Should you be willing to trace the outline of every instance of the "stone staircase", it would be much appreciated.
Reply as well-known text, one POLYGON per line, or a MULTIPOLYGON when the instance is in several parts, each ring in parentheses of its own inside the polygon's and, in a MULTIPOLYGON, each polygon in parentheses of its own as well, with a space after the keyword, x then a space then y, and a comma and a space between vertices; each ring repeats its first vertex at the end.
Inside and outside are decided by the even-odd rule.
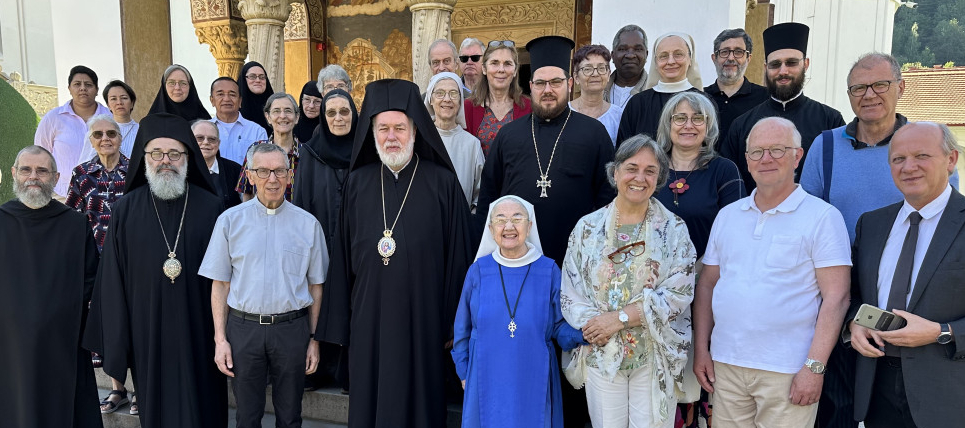
MULTIPOLYGON (((349 400, 347 395, 342 395, 339 388, 324 388, 304 393, 302 404, 303 428, 339 428, 347 426, 349 400)), ((104 428, 140 428, 138 417, 129 414, 129 405, 124 405, 114 413, 103 415, 104 428)), ((95 372, 98 389, 99 398, 105 397, 112 388, 110 378, 99 367, 95 372)), ((447 427, 452 428, 459 428, 461 419, 461 406, 451 404, 448 409, 447 427)), ((266 414, 262 422, 262 426, 268 428, 275 426, 270 386, 266 394, 266 414)), ((229 384, 228 396, 229 406, 229 427, 235 427, 235 411, 236 403, 229 384)), ((130 391, 134 390, 129 373, 125 387, 130 391)))

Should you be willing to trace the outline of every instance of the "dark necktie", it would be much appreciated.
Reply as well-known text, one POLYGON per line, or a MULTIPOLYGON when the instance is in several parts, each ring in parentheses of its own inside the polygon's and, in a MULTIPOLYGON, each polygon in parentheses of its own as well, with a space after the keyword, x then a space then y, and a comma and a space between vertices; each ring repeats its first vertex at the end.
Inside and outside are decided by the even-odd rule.
MULTIPOLYGON (((887 308, 890 312, 896 309, 906 310, 906 306, 907 296, 910 290, 915 254, 918 238, 920 221, 922 220, 922 216, 916 211, 909 214, 908 218, 910 225, 905 237, 896 266, 895 271, 887 304, 887 308)), ((897 348, 887 344, 885 352, 888 356, 898 356, 897 348)))

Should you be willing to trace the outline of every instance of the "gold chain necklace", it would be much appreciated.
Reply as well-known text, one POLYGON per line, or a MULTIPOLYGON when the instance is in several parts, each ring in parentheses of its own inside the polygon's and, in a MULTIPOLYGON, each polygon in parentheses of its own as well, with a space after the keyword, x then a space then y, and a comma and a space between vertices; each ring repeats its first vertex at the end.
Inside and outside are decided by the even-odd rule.
POLYGON ((538 166, 540 174, 540 178, 537 182, 536 186, 541 189, 540 198, 547 198, 547 188, 551 186, 551 180, 548 179, 548 175, 551 164, 553 160, 558 143, 564 131, 570 117, 572 113, 572 109, 570 109, 559 134, 554 144, 547 166, 545 173, 542 168, 535 133, 535 114, 532 115, 531 120, 531 129, 538 166))
POLYGON ((173 285, 175 278, 179 276, 182 270, 182 265, 176 258, 176 250, 182 230, 188 203, 189 186, 185 187, 185 202, 175 242, 173 248, 169 245, 157 207, 153 192, 151 195, 152 201, 166 246, 168 250, 168 259, 163 263, 162 268, 163 273, 170 279, 173 285))
POLYGON ((416 164, 411 178, 402 202, 391 228, 387 226, 387 221, 385 208, 384 185, 384 173, 380 167, 381 196, 384 228, 383 236, 378 242, 377 248, 379 253, 383 258, 383 262, 386 267, 389 264, 390 258, 395 252, 397 247, 396 242, 392 236, 395 227, 403 209, 413 182, 419 165, 419 158, 416 154, 416 164))

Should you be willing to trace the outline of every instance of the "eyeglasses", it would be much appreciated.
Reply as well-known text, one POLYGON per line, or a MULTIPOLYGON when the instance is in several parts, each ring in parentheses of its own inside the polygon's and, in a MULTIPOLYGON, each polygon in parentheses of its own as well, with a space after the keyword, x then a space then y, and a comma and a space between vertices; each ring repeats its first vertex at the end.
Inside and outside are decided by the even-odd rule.
POLYGON ((746 55, 750 53, 749 51, 742 49, 738 48, 736 49, 720 49, 715 52, 716 56, 720 58, 726 58, 732 56, 737 59, 742 58, 746 55))
POLYGON ((276 108, 277 109, 272 109, 268 111, 269 115, 274 116, 279 116, 283 114, 286 116, 293 116, 295 115, 295 111, 293 109, 289 108, 280 109, 276 108))
POLYGON ((449 65, 453 63, 454 59, 450 57, 449 57, 442 59, 438 59, 430 61, 430 65, 433 67, 436 67, 440 65, 449 65))
POLYGON ((642 255, 645 251, 645 241, 638 241, 619 248, 607 256, 613 263, 618 264, 623 263, 630 257, 636 257, 642 255))
POLYGON ((684 113, 679 113, 671 116, 671 120, 673 124, 679 126, 683 126, 689 121, 695 126, 700 126, 705 124, 706 120, 706 116, 702 114, 694 114, 693 116, 689 116, 684 113))
POLYGON ((505 227, 508 223, 512 223, 515 226, 519 226, 528 221, 529 221, 526 217, 520 216, 515 216, 510 218, 505 218, 503 217, 492 220, 491 224, 495 227, 505 227))
POLYGON ((493 40, 488 43, 488 47, 491 48, 497 48, 501 46, 503 46, 511 48, 515 48, 515 43, 511 40, 493 40))
POLYGON ((269 168, 257 168, 253 169, 249 168, 248 170, 254 172, 256 176, 263 179, 267 179, 272 173, 278 179, 287 178, 289 174, 289 169, 287 168, 267 169, 269 168))
POLYGON ((601 75, 605 75, 609 74, 609 64, 603 64, 595 67, 591 66, 583 66, 578 69, 583 75, 587 76, 591 76, 595 72, 601 75))
POLYGON ((336 115, 343 116, 350 116, 351 114, 351 110, 347 108, 343 108, 336 110, 334 109, 326 110, 325 115, 330 118, 332 118, 336 116, 336 115))
POLYGON ((847 87, 849 94, 854 97, 860 97, 865 95, 869 86, 875 94, 880 94, 885 93, 890 89, 890 85, 894 82, 898 82, 895 80, 883 80, 867 84, 858 84, 847 87))
POLYGON ((100 130, 91 132, 91 137, 95 140, 99 140, 103 138, 104 134, 105 135, 112 140, 118 136, 118 132, 116 130, 98 131, 100 130))
POLYGON ((177 87, 186 88, 189 86, 189 82, 185 81, 169 80, 166 81, 166 86, 170 88, 177 87))
POLYGON ((786 151, 797 148, 795 147, 783 146, 785 147, 773 147, 766 149, 758 148, 751 151, 747 151, 746 153, 749 159, 756 161, 762 160, 765 150, 769 153, 772 159, 779 159, 786 155, 786 151))
POLYGON ((780 69, 782 65, 786 66, 788 68, 794 68, 803 62, 803 58, 791 58, 784 60, 774 60, 767 63, 766 66, 769 70, 776 70, 780 69))
POLYGON ((533 88, 538 91, 542 91, 548 86, 553 89, 557 89, 561 87, 566 79, 562 78, 555 78, 550 80, 539 80, 531 81, 533 88))
POLYGON ((323 91, 328 92, 335 89, 339 89, 344 91, 348 91, 348 87, 346 83, 339 83, 335 84, 326 84, 322 87, 323 91))
POLYGON ((188 152, 173 150, 166 152, 162 152, 159 148, 149 152, 144 153, 148 155, 155 161, 162 161, 166 155, 171 162, 177 161, 184 155, 188 152))
POLYGON ((196 135, 196 140, 199 144, 203 144, 206 142, 210 144, 214 144, 218 142, 220 138, 212 136, 196 135))
POLYGON ((438 100, 443 100, 447 96, 452 100, 458 100, 460 97, 460 91, 456 90, 445 91, 443 90, 437 90, 432 92, 433 97, 438 100))
POLYGON ((674 61, 679 62, 684 60, 687 56, 687 54, 681 51, 677 51, 672 53, 664 52, 660 53, 657 57, 658 62, 663 63, 669 61, 670 57, 673 57, 674 61))
POLYGON ((321 106, 322 102, 321 98, 307 96, 302 98, 302 106, 308 105, 309 106, 321 106))
POLYGON ((247 80, 256 81, 256 80, 265 81, 267 80, 267 76, 264 74, 248 74, 245 76, 247 80))
POLYGON ((479 62, 482 56, 483 55, 461 55, 460 54, 459 59, 462 63, 473 62, 479 62))
POLYGON ((35 168, 35 169, 28 166, 19 167, 17 171, 19 176, 24 177, 29 177, 32 173, 36 173, 39 178, 45 178, 49 177, 52 173, 50 169, 41 167, 35 168))

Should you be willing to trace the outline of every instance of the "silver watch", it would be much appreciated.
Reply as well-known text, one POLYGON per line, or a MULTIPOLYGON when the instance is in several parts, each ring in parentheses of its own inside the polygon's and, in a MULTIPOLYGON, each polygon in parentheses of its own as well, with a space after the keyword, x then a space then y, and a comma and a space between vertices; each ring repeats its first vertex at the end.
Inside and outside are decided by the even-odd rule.
POLYGON ((628 324, 629 318, 628 314, 622 309, 618 311, 618 318, 623 324, 624 329, 628 328, 628 324))
POLYGON ((950 324, 941 324, 941 332, 936 341, 938 344, 945 345, 952 342, 954 338, 951 333, 950 324))
POLYGON ((805 362, 804 367, 808 368, 812 373, 819 374, 825 374, 826 367, 824 363, 820 361, 809 358, 805 362))

